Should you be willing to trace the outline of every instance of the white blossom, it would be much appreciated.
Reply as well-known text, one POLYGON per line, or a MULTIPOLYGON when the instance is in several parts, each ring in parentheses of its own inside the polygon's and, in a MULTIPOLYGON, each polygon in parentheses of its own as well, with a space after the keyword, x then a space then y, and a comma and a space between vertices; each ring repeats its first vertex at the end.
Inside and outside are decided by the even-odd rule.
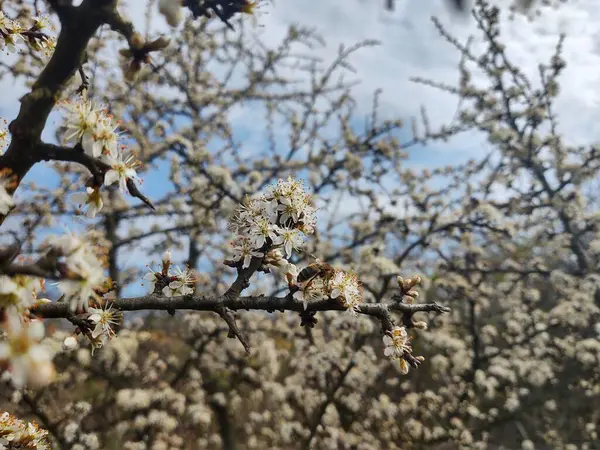
POLYGON ((114 335, 113 327, 119 324, 121 317, 121 313, 117 310, 112 308, 112 305, 106 305, 102 308, 89 308, 90 315, 89 320, 95 324, 95 326, 91 334, 94 339, 99 337, 102 333, 109 338, 114 335))
POLYGON ((174 277, 174 280, 164 287, 162 291, 166 297, 180 296, 193 294, 194 291, 195 275, 193 271, 187 268, 183 270, 177 267, 177 273, 174 277))
POLYGON ((76 193, 71 196, 72 201, 73 201, 80 206, 85 205, 87 206, 87 217, 94 218, 99 211, 103 208, 103 201, 99 189, 95 189, 88 186, 85 193, 76 193))
POLYGON ((120 191, 125 194, 129 191, 126 184, 128 179, 137 180, 137 174, 135 168, 137 164, 132 154, 125 159, 120 153, 117 157, 112 157, 107 158, 107 162, 112 168, 106 172, 104 182, 106 186, 112 185, 113 183, 118 182, 120 191))
POLYGON ((8 364, 12 381, 18 388, 28 384, 32 386, 44 386, 54 378, 54 367, 52 363, 52 354, 48 347, 40 343, 44 335, 44 326, 42 322, 37 320, 25 323, 19 318, 8 316, 5 322, 4 327, 7 334, 7 339, 0 342, 0 361, 8 364))
POLYGON ((260 258, 264 255, 262 252, 255 251, 251 241, 249 238, 241 238, 236 242, 232 243, 234 253, 233 260, 243 260, 242 268, 247 268, 250 264, 253 257, 260 258))
POLYGON ((405 327, 400 327, 396 326, 387 334, 383 336, 383 341, 385 345, 384 354, 391 359, 401 359, 405 353, 411 350, 409 343, 409 337, 405 327))

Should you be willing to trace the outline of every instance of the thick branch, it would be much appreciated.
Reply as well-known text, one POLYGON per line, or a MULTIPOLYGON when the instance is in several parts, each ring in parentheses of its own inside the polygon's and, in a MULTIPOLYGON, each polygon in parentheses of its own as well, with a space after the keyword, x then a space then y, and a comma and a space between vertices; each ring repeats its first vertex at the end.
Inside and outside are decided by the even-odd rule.
MULTIPOLYGON (((85 62, 87 44, 101 25, 109 21, 114 22, 118 16, 115 0, 85 0, 76 8, 60 0, 54 0, 49 3, 59 16, 61 23, 61 29, 54 52, 50 60, 34 84, 31 91, 21 99, 21 105, 17 118, 10 123, 9 127, 12 137, 11 142, 5 154, 0 157, 0 170, 7 169, 15 176, 16 183, 8 190, 12 195, 23 178, 34 165, 46 158, 43 151, 46 145, 39 146, 42 132, 45 127, 50 113, 61 96, 69 81, 85 62)), ((0 226, 6 217, 0 214, 0 226)))
POLYGON ((57 146, 58 145, 44 143, 40 143, 37 147, 40 159, 46 161, 52 161, 72 162, 80 164, 87 168, 97 181, 102 184, 105 172, 109 170, 111 166, 101 161, 86 154, 80 146, 75 146, 74 148, 57 146))
POLYGON ((77 8, 63 10, 61 29, 53 55, 33 86, 31 91, 21 99, 21 107, 17 117, 9 126, 12 137, 10 145, 5 154, 0 159, 0 169, 10 169, 12 174, 16 175, 17 185, 34 164, 40 161, 39 154, 36 150, 37 145, 50 113, 69 81, 81 65, 84 59, 87 44, 102 23, 101 16, 96 12, 97 7, 90 2, 85 2, 77 8))

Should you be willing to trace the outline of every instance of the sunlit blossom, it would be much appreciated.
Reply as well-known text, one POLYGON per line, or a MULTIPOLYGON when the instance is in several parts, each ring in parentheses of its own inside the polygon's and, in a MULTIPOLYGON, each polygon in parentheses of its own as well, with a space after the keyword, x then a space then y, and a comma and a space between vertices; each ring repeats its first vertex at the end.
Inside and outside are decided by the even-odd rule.
POLYGON ((65 138, 67 142, 72 142, 81 143, 85 137, 91 138, 95 131, 98 120, 99 109, 93 103, 84 98, 76 102, 66 102, 63 107, 67 110, 65 126, 65 138))
POLYGON ((137 179, 137 176, 135 168, 138 165, 133 154, 124 159, 120 153, 119 156, 115 158, 109 158, 108 163, 112 168, 105 173, 104 185, 108 186, 118 181, 120 192, 125 193, 129 192, 126 184, 128 179, 137 179))
POLYGON ((165 296, 168 297, 193 294, 194 290, 194 284, 196 280, 194 272, 188 268, 184 269, 177 268, 176 271, 177 272, 174 276, 175 279, 165 286, 162 291, 165 296))
POLYGON ((396 326, 387 334, 383 336, 383 340, 385 347, 384 354, 391 359, 401 359, 404 354, 411 351, 411 348, 409 344, 409 337, 406 328, 396 326))
POLYGON ((91 334, 94 339, 103 334, 110 338, 115 334, 113 328, 120 323, 122 315, 118 310, 112 308, 112 305, 106 305, 102 308, 89 308, 90 315, 89 320, 95 324, 95 326, 91 334))
POLYGON ((241 238, 238 242, 233 243, 232 247, 234 252, 234 256, 233 256, 235 260, 243 259, 242 268, 247 268, 250 264, 253 257, 259 258, 263 256, 263 253, 255 251, 251 241, 247 238, 241 238))

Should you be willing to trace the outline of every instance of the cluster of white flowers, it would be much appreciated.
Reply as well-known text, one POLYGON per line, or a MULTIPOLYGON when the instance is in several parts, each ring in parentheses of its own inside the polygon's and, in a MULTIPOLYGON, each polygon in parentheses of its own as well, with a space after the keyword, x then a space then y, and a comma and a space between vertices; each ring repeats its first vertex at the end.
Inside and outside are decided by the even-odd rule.
POLYGON ((36 303, 42 301, 48 301, 45 299, 37 299, 37 292, 44 290, 44 280, 27 276, 18 275, 11 277, 4 275, 0 275, 0 307, 6 314, 15 317, 21 317, 25 311, 36 303))
POLYGON ((263 258, 261 266, 285 274, 291 289, 295 285, 294 298, 303 302, 305 309, 309 302, 328 298, 337 299, 352 313, 357 313, 363 300, 362 290, 356 273, 339 270, 335 270, 326 264, 317 262, 304 269, 311 275, 297 283, 298 269, 288 261, 294 251, 302 248, 305 236, 314 233, 316 222, 316 210, 313 206, 311 197, 305 190, 302 182, 289 176, 287 180, 281 179, 264 194, 252 199, 247 199, 230 222, 230 228, 238 235, 231 244, 233 251, 233 261, 243 268, 249 267, 253 258, 263 258))
POLYGON ((230 227, 238 236, 232 244, 235 262, 242 261, 242 268, 248 267, 253 257, 261 257, 265 256, 263 248, 265 244, 272 249, 282 248, 285 253, 285 258, 289 258, 293 251, 301 248, 304 236, 313 233, 316 225, 316 211, 312 204, 311 196, 304 189, 302 182, 289 177, 287 181, 281 179, 265 193, 254 199, 248 199, 240 208, 230 223, 230 227))
POLYGON ((20 22, 10 19, 0 10, 0 50, 6 49, 10 52, 16 52, 16 45, 18 41, 23 41, 33 49, 38 51, 43 49, 48 56, 54 50, 55 46, 55 39, 42 33, 42 30, 50 26, 49 17, 34 17, 34 24, 27 30, 20 22))
POLYGON ((40 343, 44 335, 44 326, 42 322, 37 320, 25 322, 19 317, 8 315, 3 323, 3 327, 7 336, 0 344, 0 365, 7 364, 9 369, 7 373, 15 386, 21 387, 27 384, 31 386, 44 386, 54 378, 54 367, 52 363, 52 353, 48 347, 40 343))
MULTIPOLYGON (((6 337, 0 343, 0 365, 10 368, 7 373, 15 386, 34 385, 45 385, 53 379, 54 367, 52 363, 53 351, 39 342, 44 336, 44 327, 41 321, 28 319, 28 310, 37 304, 51 301, 37 296, 45 290, 44 279, 22 275, 9 276, 0 274, 0 310, 2 314, 0 325, 6 337)), ((46 256, 56 258, 63 278, 57 284, 73 312, 90 309, 89 320, 95 327, 92 333, 88 333, 94 348, 102 346, 106 340, 112 336, 110 328, 117 311, 87 308, 90 297, 100 300, 105 281, 103 266, 94 249, 91 241, 68 234, 60 237, 54 236, 48 237, 42 246, 46 256)), ((73 341, 69 340, 65 344, 73 346, 73 341)))
POLYGON ((24 448, 36 450, 41 450, 50 449, 47 439, 48 431, 39 428, 37 424, 33 422, 25 422, 12 416, 7 412, 0 414, 0 450, 6 448, 24 448))
POLYGON ((327 298, 338 299, 347 310, 354 315, 359 311, 363 298, 362 288, 357 275, 353 272, 345 271, 331 268, 328 270, 320 270, 317 268, 322 266, 322 263, 316 263, 304 270, 311 270, 311 267, 316 267, 314 276, 296 284, 300 288, 293 295, 294 298, 303 302, 306 310, 308 302, 322 300, 327 298))
POLYGON ((336 271, 331 283, 331 292, 330 297, 334 299, 336 298, 340 298, 344 306, 351 312, 355 314, 363 300, 362 290, 358 278, 356 274, 352 272, 336 271))
MULTIPOLYGON (((65 141, 80 144, 86 154, 110 166, 104 176, 103 185, 108 186, 117 182, 122 193, 128 193, 127 180, 140 181, 135 170, 140 164, 132 155, 124 156, 123 151, 125 147, 119 144, 118 124, 112 115, 108 114, 106 110, 98 107, 84 96, 75 102, 63 102, 66 110, 65 126, 65 141)), ((103 208, 103 201, 99 190, 101 186, 87 187, 86 192, 74 194, 71 199, 79 205, 87 205, 87 217, 94 217, 103 208)))
POLYGON ((388 334, 384 335, 383 340, 385 346, 384 353, 386 356, 393 360, 397 360, 400 367, 400 371, 404 374, 408 373, 409 369, 409 366, 403 355, 412 351, 411 347, 409 343, 410 338, 405 327, 401 327, 395 326, 388 334))
POLYGON ((106 280, 101 258, 99 258, 92 243, 86 239, 68 233, 59 237, 55 236, 49 237, 42 246, 50 252, 57 252, 63 260, 66 270, 66 277, 57 283, 58 287, 70 303, 70 309, 74 312, 80 310, 87 311, 90 297, 98 298, 98 294, 94 291, 101 288, 106 280))
POLYGON ((187 268, 183 269, 179 268, 175 268, 175 274, 170 274, 171 262, 171 253, 167 250, 164 254, 162 260, 163 270, 159 272, 151 270, 142 277, 150 283, 151 292, 154 292, 156 283, 164 284, 161 291, 164 296, 169 297, 188 295, 193 294, 196 277, 194 271, 187 268))

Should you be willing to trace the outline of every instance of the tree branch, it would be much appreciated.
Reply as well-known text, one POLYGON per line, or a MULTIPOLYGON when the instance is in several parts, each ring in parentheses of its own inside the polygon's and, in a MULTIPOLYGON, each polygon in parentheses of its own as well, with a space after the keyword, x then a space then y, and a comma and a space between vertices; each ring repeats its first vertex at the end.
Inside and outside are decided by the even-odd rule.
MULTIPOLYGON (((16 183, 8 188, 9 195, 15 192, 23 178, 35 164, 46 159, 43 149, 50 150, 47 144, 40 144, 41 135, 50 114, 56 103, 60 98, 69 81, 85 62, 87 45, 101 25, 109 22, 113 27, 116 22, 121 24, 120 32, 131 35, 133 27, 122 19, 116 10, 117 1, 113 0, 86 0, 76 7, 72 6, 70 1, 50 0, 50 5, 57 13, 61 22, 61 29, 53 55, 28 94, 21 98, 21 105, 17 118, 10 123, 9 128, 12 138, 8 149, 0 158, 0 170, 7 169, 15 178, 16 183)), ((89 161, 77 161, 89 167, 97 168, 89 161)), ((0 226, 7 216, 0 215, 0 226)))
MULTIPOLYGON (((245 310, 264 311, 291 311, 300 313, 304 311, 304 303, 293 298, 291 294, 284 297, 264 296, 252 296, 232 298, 225 295, 210 295, 165 297, 152 294, 147 296, 115 299, 112 305, 122 311, 161 310, 185 310, 210 311, 221 314, 223 308, 233 311, 245 310)), ((388 302, 390 303, 362 304, 356 312, 379 319, 387 330, 392 328, 394 322, 391 311, 409 315, 419 312, 447 313, 451 309, 437 303, 419 304, 400 304, 396 302, 388 302)), ((71 316, 68 303, 47 303, 35 306, 31 309, 31 313, 43 318, 65 318, 71 316)), ((330 311, 346 311, 345 307, 335 300, 327 299, 309 303, 306 310, 315 312, 330 311)))
POLYGON ((40 159, 44 161, 52 161, 72 162, 80 164, 87 168, 94 177, 98 181, 102 184, 105 172, 111 169, 111 166, 101 161, 86 154, 78 144, 74 147, 64 147, 52 144, 44 143, 40 143, 37 147, 40 159))

